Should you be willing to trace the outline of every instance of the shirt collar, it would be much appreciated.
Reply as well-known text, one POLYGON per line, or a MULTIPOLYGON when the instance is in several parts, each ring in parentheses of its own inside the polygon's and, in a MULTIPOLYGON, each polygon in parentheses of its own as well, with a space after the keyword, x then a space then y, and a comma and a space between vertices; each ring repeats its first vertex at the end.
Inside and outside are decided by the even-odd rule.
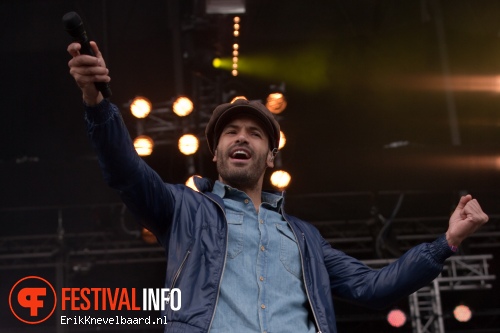
MULTIPOLYGON (((276 209, 280 209, 283 203, 284 198, 283 195, 283 191, 279 194, 272 193, 268 192, 262 192, 262 203, 270 206, 276 209)), ((214 185, 212 192, 220 197, 224 199, 232 191, 236 191, 240 193, 244 193, 237 189, 223 183, 217 180, 214 185)))

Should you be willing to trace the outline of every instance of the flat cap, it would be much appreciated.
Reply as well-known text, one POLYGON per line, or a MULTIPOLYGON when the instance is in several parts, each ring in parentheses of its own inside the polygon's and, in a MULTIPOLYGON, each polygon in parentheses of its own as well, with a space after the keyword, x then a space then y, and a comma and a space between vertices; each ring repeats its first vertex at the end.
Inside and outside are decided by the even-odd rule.
POLYGON ((257 101, 249 101, 245 99, 238 99, 231 103, 225 103, 216 107, 206 127, 205 132, 209 148, 212 154, 214 154, 221 132, 228 122, 236 116, 239 115, 248 115, 257 118, 262 124, 264 129, 268 136, 270 148, 271 150, 278 149, 280 137, 280 127, 273 115, 263 104, 257 101))

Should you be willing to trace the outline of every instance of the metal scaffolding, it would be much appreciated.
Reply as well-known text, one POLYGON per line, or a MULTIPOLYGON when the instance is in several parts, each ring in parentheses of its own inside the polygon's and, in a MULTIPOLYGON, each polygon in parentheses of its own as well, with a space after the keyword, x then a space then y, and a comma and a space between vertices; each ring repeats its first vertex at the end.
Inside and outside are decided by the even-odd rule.
MULTIPOLYGON (((492 289, 492 282, 497 277, 489 272, 489 261, 493 259, 493 256, 489 254, 484 255, 453 256, 446 260, 442 273, 429 285, 420 289, 412 294, 408 297, 411 319, 413 333, 445 333, 443 317, 441 294, 444 291, 456 291, 486 289, 492 289)), ((364 262, 369 266, 375 268, 379 268, 391 263, 394 259, 388 260, 369 260, 364 262)))
POLYGON ((475 256, 456 256, 448 259, 443 271, 438 278, 434 280, 432 284, 426 287, 421 289, 409 296, 409 301, 411 314, 413 333, 445 333, 441 302, 441 291, 447 291, 484 289, 488 289, 492 288, 491 282, 497 277, 489 273, 489 267, 488 260, 494 258, 490 255, 479 255, 475 256))
MULTIPOLYGON (((65 287, 73 277, 89 271, 98 266, 126 264, 131 263, 165 263, 164 249, 158 245, 146 243, 141 237, 141 228, 120 203, 72 206, 5 209, 1 211, 3 219, 11 225, 19 228, 19 232, 0 237, 0 271, 23 269, 53 268, 56 276, 56 288, 65 287), (30 229, 37 225, 42 225, 43 234, 30 229)), ((441 298, 443 292, 491 288, 495 276, 489 272, 489 262, 494 258, 490 253, 479 255, 456 255, 448 259, 440 276, 430 285, 417 291, 409 297, 413 333, 444 333, 441 298)), ((374 268, 378 268, 391 262, 395 259, 366 260, 374 258, 377 233, 370 229, 372 222, 359 216, 352 219, 343 219, 334 215, 335 219, 310 220, 335 248, 357 257, 365 257, 364 263, 374 268)), ((387 238, 386 247, 393 247, 397 250, 403 252, 414 244, 432 240, 446 230, 448 216, 404 216, 391 220, 395 237, 387 238)), ((492 221, 470 239, 469 248, 482 250, 500 247, 500 231, 497 223, 492 221)), ((300 201, 307 204, 302 198, 292 198, 289 202, 300 201)), ((499 219, 498 215, 490 214, 490 220, 499 219)), ((360 203, 351 197, 355 202, 352 207, 360 203)), ((358 320, 370 320, 366 318, 358 320)))
MULTIPOLYGON (((0 270, 33 267, 54 267, 54 257, 63 252, 68 264, 86 261, 95 264, 114 264, 135 262, 164 261, 163 250, 158 246, 146 244, 140 237, 140 226, 130 221, 132 231, 124 231, 124 218, 123 203, 114 203, 100 206, 102 210, 117 210, 121 212, 111 217, 107 227, 100 230, 73 232, 68 230, 74 222, 72 214, 83 215, 82 211, 95 209, 95 205, 81 206, 77 211, 72 207, 39 208, 39 210, 54 210, 53 217, 59 220, 57 229, 41 234, 20 234, 0 237, 0 270)), ((366 220, 345 220, 311 221, 318 228, 324 236, 334 247, 351 255, 365 254, 370 253, 373 259, 374 239, 366 226, 366 220)), ((442 222, 447 220, 445 216, 424 218, 420 217, 394 219, 396 237, 393 245, 400 251, 404 251, 416 244, 434 239, 446 229, 442 222)), ((500 231, 493 221, 471 237, 469 247, 484 250, 488 248, 500 247, 500 231)), ((464 267, 469 268, 471 273, 475 269, 480 272, 482 267, 453 259, 443 273, 442 288, 444 288, 444 281, 448 281, 447 289, 467 288, 465 282, 458 279, 456 272, 462 273, 464 267)), ((20 222, 15 219, 13 223, 30 225, 41 223, 38 221, 26 221, 20 222)), ((368 260, 371 264, 387 263, 387 260, 368 260)), ((480 274, 475 277, 468 273, 467 280, 479 279, 480 274)), ((490 215, 491 220, 499 217, 495 215, 490 215)), ((19 216, 24 210, 18 209, 19 216)), ((35 211, 32 216, 40 215, 35 211)), ((465 258, 474 258, 467 255, 465 258)), ((81 224, 88 223, 77 221, 81 224)))

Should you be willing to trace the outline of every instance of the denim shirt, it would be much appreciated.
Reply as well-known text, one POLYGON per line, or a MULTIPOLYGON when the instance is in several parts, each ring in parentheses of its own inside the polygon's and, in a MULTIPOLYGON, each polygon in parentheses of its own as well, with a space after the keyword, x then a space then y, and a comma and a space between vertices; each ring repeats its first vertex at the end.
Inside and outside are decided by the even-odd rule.
POLYGON ((278 195, 263 192, 261 208, 257 212, 250 198, 243 192, 216 181, 213 192, 223 199, 225 205, 229 231, 227 257, 214 319, 210 333, 245 332, 275 333, 282 332, 294 332, 305 333, 316 332, 314 325, 309 319, 308 302, 302 279, 302 271, 298 247, 294 234, 280 213, 283 197, 278 195))

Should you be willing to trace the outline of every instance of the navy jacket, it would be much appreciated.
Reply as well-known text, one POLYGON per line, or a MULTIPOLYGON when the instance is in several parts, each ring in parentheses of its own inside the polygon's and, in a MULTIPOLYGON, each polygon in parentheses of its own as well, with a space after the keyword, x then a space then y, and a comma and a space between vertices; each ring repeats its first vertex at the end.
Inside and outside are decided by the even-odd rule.
MULTIPOLYGON (((88 132, 97 154, 105 179, 110 186, 118 190, 127 206, 143 220, 146 227, 153 232, 165 249, 167 258, 166 288, 179 288, 182 292, 182 308, 175 312, 168 309, 165 314, 168 320, 164 332, 208 333, 214 316, 226 258, 227 232, 224 205, 222 199, 211 193, 212 185, 208 180, 200 178, 195 180, 199 193, 183 185, 167 184, 137 155, 117 107, 105 100, 96 107, 87 107, 86 118, 88 132)), ((432 243, 422 244, 410 250, 395 262, 380 270, 374 270, 342 252, 334 249, 322 237, 317 229, 310 224, 287 214, 282 211, 282 215, 289 223, 298 241, 302 263, 304 284, 318 331, 324 333, 337 333, 332 294, 371 307, 384 307, 430 283, 441 271, 445 259, 452 254, 443 235, 432 243)))

